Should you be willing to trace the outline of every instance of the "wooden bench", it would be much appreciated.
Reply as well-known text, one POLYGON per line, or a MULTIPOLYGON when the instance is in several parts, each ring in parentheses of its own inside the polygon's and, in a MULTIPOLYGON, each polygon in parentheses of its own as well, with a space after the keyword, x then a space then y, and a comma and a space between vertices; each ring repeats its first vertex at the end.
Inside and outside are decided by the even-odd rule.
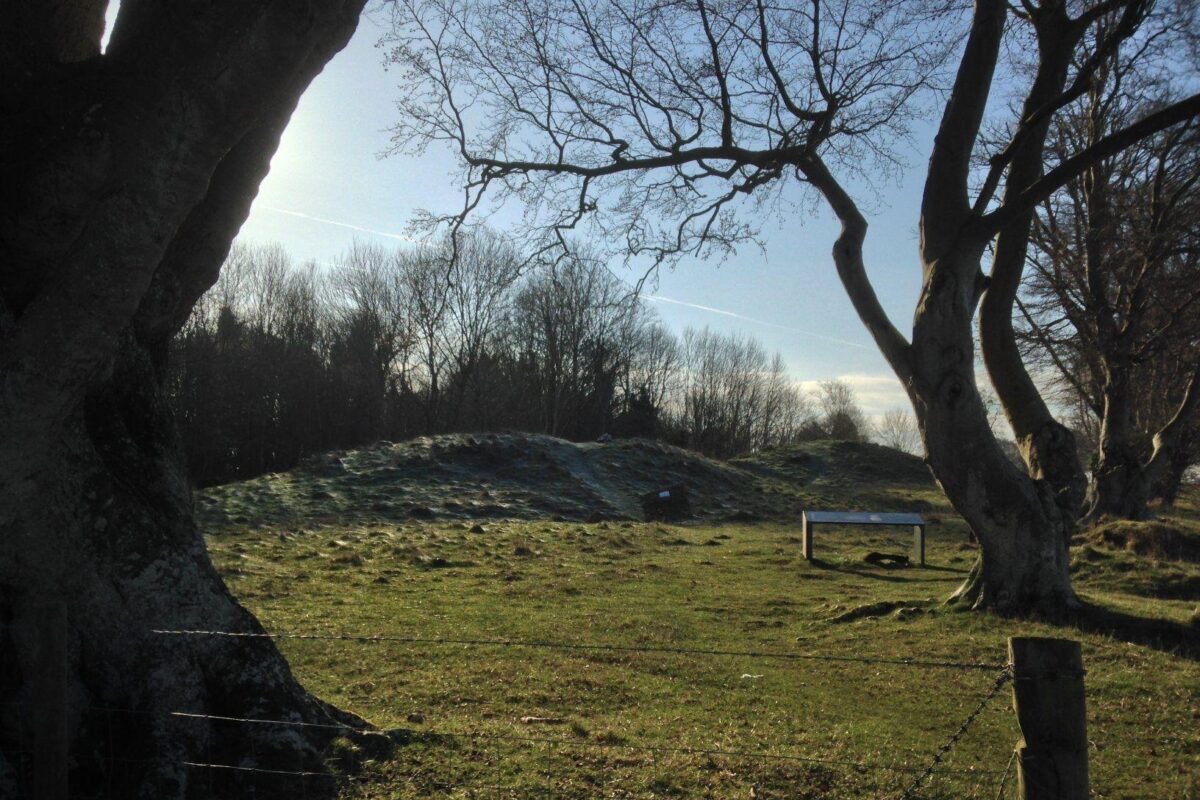
POLYGON ((802 516, 802 550, 805 559, 813 560, 813 527, 818 524, 888 525, 893 526, 913 526, 913 539, 912 562, 921 566, 925 565, 925 520, 920 514, 910 513, 803 511, 802 516))

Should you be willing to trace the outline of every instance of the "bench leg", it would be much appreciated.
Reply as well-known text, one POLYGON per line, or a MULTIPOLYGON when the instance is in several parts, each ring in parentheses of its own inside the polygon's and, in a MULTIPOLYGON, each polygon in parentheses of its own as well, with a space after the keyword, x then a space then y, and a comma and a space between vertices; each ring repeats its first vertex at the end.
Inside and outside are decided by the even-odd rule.
POLYGON ((914 536, 912 561, 919 566, 925 566, 925 525, 913 525, 914 536))
POLYGON ((802 515, 802 554, 805 559, 811 561, 813 557, 813 543, 812 539, 813 529, 813 524, 808 520, 807 515, 802 515))

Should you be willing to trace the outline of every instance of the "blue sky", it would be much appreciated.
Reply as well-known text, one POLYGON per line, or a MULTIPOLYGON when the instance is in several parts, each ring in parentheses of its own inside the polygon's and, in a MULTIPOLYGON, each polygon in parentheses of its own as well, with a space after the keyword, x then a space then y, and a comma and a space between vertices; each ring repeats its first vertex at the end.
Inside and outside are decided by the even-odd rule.
MULTIPOLYGON (((406 225, 418 208, 445 211, 458 208, 462 198, 453 183, 450 157, 433 150, 421 158, 381 155, 389 146, 388 128, 398 119, 393 103, 401 91, 396 75, 385 70, 378 41, 387 30, 387 16, 379 13, 366 15, 349 45, 330 62, 302 98, 240 236, 250 242, 281 242, 299 261, 331 262, 357 238, 389 246, 403 244, 406 225)), ((838 228, 824 209, 817 217, 788 216, 763 222, 764 251, 748 246, 723 262, 690 260, 660 274, 657 286, 646 289, 650 301, 672 329, 707 325, 717 330, 747 332, 783 355, 796 380, 809 385, 828 378, 843 378, 853 385, 869 415, 907 404, 901 389, 859 321, 837 279, 829 253, 838 228)), ((916 225, 923 170, 935 120, 915 131, 914 144, 900 149, 909 164, 896 181, 878 186, 878 195, 860 186, 859 201, 873 211, 865 253, 870 273, 885 306, 901 330, 908 330, 920 286, 916 225)), ((640 276, 616 266, 616 271, 633 281, 640 276)))

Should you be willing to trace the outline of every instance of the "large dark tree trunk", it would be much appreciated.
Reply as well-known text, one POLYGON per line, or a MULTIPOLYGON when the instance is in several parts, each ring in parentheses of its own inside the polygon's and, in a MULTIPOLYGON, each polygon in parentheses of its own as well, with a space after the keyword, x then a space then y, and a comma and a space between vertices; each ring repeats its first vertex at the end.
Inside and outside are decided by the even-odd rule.
MULTIPOLYGON (((0 28, 0 334, 0 623, 0 751, 26 750, 38 709, 30 707, 36 638, 33 610, 43 602, 64 602, 68 609, 72 780, 79 793, 124 798, 271 796, 301 788, 311 797, 332 788, 311 778, 302 788, 285 777, 187 766, 186 761, 316 772, 331 730, 263 725, 247 726, 172 716, 171 712, 323 722, 345 719, 304 692, 269 639, 163 636, 156 628, 258 632, 254 618, 236 603, 214 570, 192 518, 191 496, 177 437, 162 391, 167 343, 218 271, 302 91, 352 33, 364 0, 228 0, 224 2, 124 2, 108 54, 97 52, 104 2, 72 3, 23 4, 25 25, 0 28)), ((0 796, 29 790, 27 760, 0 770, 0 796)))
MULTIPOLYGON (((102 786, 111 797, 237 796, 238 785, 285 791, 288 779, 184 766, 184 761, 252 766, 291 771, 324 771, 320 758, 330 731, 216 723, 170 716, 171 712, 328 722, 345 721, 304 692, 269 639, 165 636, 152 631, 186 629, 261 632, 256 620, 231 597, 212 565, 193 521, 191 497, 174 426, 148 351, 127 333, 110 377, 100 382, 63 418, 33 422, 31 414, 3 416, 4 447, 0 449, 0 523, 4 532, 0 588, 0 619, 4 620, 0 701, 25 704, 4 707, 5 750, 30 741, 36 709, 29 706, 37 636, 31 613, 41 601, 65 601, 69 611, 73 782, 80 791, 102 786)), ((304 789, 314 795, 330 787, 310 778, 304 789)))

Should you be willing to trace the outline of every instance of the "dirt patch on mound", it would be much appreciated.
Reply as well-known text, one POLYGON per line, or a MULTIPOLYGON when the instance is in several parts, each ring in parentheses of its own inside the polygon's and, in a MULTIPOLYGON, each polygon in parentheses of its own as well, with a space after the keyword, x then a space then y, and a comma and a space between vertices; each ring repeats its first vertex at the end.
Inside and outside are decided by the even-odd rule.
POLYGON ((1094 546, 1131 552, 1137 555, 1165 561, 1177 561, 1200 563, 1200 532, 1186 530, 1171 524, 1167 521, 1151 521, 1141 522, 1118 520, 1102 524, 1085 535, 1086 540, 1094 546))

